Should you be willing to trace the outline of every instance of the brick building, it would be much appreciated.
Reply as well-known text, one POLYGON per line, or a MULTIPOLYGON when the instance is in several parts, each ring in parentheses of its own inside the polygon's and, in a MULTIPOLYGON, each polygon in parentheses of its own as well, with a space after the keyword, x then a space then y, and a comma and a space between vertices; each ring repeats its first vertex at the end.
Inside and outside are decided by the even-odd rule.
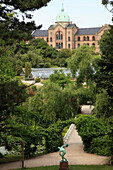
POLYGON ((48 42, 49 46, 54 47, 59 50, 63 48, 67 48, 72 49, 78 48, 82 45, 86 44, 91 47, 91 46, 95 46, 96 52, 99 52, 99 47, 98 42, 101 38, 103 34, 104 31, 109 29, 108 25, 106 23, 105 25, 101 27, 85 28, 80 28, 75 25, 77 24, 73 24, 70 20, 70 18, 67 13, 65 13, 63 5, 62 4, 61 12, 57 15, 55 24, 50 26, 48 29, 49 30, 37 30, 33 32, 34 39, 35 38, 41 38, 48 42))

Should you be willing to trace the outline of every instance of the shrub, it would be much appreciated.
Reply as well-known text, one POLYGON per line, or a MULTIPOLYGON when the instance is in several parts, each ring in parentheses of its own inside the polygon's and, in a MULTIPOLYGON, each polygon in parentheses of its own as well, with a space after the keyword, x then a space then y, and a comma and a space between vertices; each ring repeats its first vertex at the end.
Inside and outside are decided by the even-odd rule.
POLYGON ((38 76, 36 79, 35 77, 35 82, 40 82, 40 78, 38 76))
POLYGON ((89 152, 98 154, 99 155, 110 156, 111 155, 111 151, 112 139, 111 141, 108 135, 103 135, 105 136, 102 136, 92 139, 92 141, 90 146, 88 150, 89 150, 89 152))
POLYGON ((93 139, 97 137, 105 134, 106 130, 105 126, 102 121, 91 115, 81 115, 75 120, 76 128, 77 130, 82 139, 84 146, 84 150, 87 151, 88 151, 90 146, 93 139))
POLYGON ((33 91, 33 92, 37 90, 36 87, 37 86, 31 86, 31 88, 33 91))

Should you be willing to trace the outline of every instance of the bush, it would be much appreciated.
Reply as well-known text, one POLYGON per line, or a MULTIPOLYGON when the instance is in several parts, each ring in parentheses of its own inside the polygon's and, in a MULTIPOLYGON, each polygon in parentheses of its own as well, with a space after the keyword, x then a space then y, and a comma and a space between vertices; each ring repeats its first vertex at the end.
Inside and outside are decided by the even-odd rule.
POLYGON ((33 92, 37 90, 36 86, 31 86, 31 88, 33 91, 33 92))
POLYGON ((93 139, 89 148, 88 151, 92 153, 95 153, 99 155, 110 156, 111 154, 111 145, 113 145, 112 143, 112 139, 111 141, 108 135, 103 135, 105 136, 98 137, 93 139))
POLYGON ((36 79, 35 77, 35 82, 40 82, 40 78, 38 76, 36 79))
POLYGON ((106 128, 103 122, 95 117, 91 115, 81 115, 75 120, 76 128, 77 130, 82 139, 84 145, 84 149, 85 151, 89 151, 89 148, 93 139, 97 137, 105 134, 106 132, 106 128))

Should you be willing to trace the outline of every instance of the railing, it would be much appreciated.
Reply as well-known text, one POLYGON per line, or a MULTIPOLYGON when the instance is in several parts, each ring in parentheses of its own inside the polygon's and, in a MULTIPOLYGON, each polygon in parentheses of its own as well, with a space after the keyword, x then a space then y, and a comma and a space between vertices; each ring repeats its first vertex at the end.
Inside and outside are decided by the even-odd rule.
POLYGON ((75 124, 71 124, 67 132, 63 138, 63 139, 64 144, 66 144, 66 143, 68 140, 72 132, 75 127, 75 124))

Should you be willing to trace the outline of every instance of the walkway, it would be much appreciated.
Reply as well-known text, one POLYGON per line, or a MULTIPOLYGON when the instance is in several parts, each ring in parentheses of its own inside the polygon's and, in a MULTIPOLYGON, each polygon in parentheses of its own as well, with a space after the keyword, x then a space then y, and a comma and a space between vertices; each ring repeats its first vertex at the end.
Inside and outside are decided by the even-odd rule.
MULTIPOLYGON (((83 150, 83 147, 82 142, 80 137, 75 129, 73 129, 72 133, 67 143, 69 144, 68 148, 66 148, 66 152, 67 152, 65 156, 67 159, 70 165, 99 165, 106 164, 108 162, 109 158, 104 156, 100 156, 92 154, 85 153, 83 150)), ((59 165, 60 157, 58 152, 53 152, 55 153, 52 153, 41 156, 27 160, 25 160, 25 167, 33 167, 44 166, 55 165, 59 165)), ((16 162, 3 164, 0 165, 0 170, 5 170, 12 169, 21 168, 21 162, 20 161, 16 162)))

